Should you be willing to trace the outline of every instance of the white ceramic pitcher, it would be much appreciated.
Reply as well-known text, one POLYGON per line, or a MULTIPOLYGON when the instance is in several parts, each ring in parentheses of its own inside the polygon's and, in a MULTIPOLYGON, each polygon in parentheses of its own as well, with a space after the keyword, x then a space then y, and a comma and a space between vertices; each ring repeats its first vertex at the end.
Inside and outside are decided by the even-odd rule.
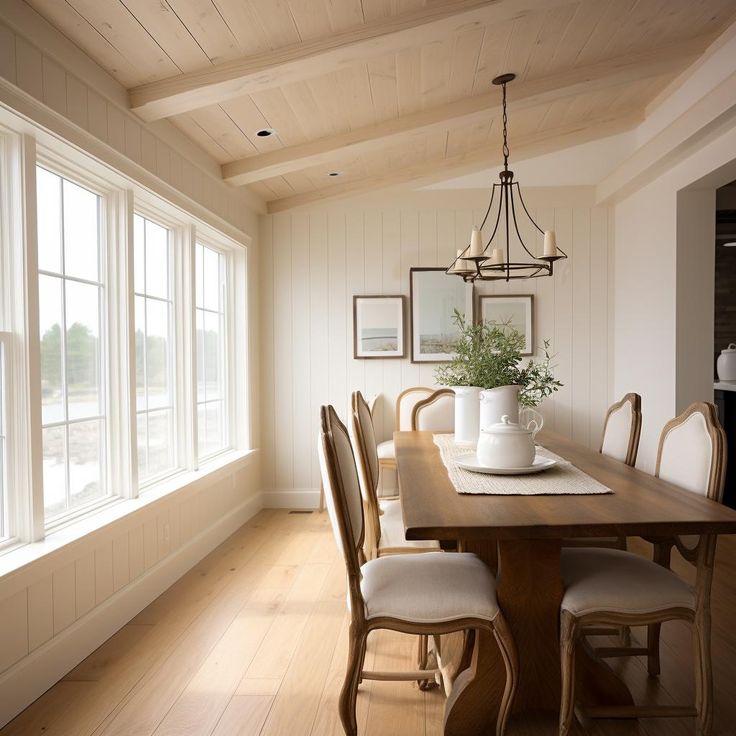
POLYGON ((501 417, 508 416, 511 423, 518 424, 519 420, 518 394, 522 386, 518 385, 508 385, 482 391, 480 395, 480 431, 485 430, 496 424, 501 423, 501 417))

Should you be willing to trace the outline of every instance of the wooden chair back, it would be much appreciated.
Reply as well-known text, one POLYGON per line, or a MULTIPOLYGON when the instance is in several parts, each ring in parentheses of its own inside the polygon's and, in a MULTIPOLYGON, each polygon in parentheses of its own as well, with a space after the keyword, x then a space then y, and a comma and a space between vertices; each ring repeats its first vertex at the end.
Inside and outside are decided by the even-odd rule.
POLYGON ((325 491, 326 503, 334 535, 345 560, 347 572, 351 611, 354 618, 363 614, 363 598, 360 590, 361 566, 365 561, 363 553, 364 529, 363 502, 352 447, 347 429, 331 405, 320 407, 320 439, 318 448, 322 480, 325 491))
POLYGON ((370 520, 366 533, 373 537, 372 541, 376 549, 380 539, 380 512, 378 498, 379 470, 379 461, 377 451, 377 445, 370 407, 360 391, 352 393, 351 402, 351 434, 360 483, 361 492, 370 520))
POLYGON ((413 410, 417 403, 431 395, 435 389, 428 387, 423 387, 419 386, 405 389, 398 396, 396 401, 395 420, 395 427, 396 431, 410 431, 412 428, 412 416, 413 410))
POLYGON ((700 494, 718 502, 722 501, 725 478, 726 456, 726 436, 719 422, 716 408, 712 403, 697 402, 692 404, 681 414, 668 422, 664 427, 660 436, 655 471, 655 476, 692 492, 700 494))
POLYGON ((455 394, 453 390, 445 388, 434 391, 427 397, 416 404, 412 412, 411 430, 430 431, 440 433, 450 433, 454 431, 454 410, 455 394))
POLYGON ((638 450, 642 420, 640 395, 635 393, 627 393, 622 399, 609 407, 605 419, 600 449, 601 453, 621 461, 630 466, 635 466, 638 450))

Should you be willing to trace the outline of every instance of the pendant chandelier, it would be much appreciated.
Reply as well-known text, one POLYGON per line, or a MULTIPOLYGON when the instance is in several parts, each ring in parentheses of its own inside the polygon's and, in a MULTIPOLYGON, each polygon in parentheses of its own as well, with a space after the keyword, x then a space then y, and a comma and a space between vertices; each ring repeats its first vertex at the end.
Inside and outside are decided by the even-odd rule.
POLYGON ((463 249, 457 250, 457 256, 446 270, 447 274, 460 276, 466 282, 533 278, 552 275, 554 262, 568 257, 557 245, 554 231, 543 231, 531 216, 524 202, 518 182, 514 182, 514 173, 508 167, 509 151, 507 129, 506 85, 515 78, 515 74, 507 73, 492 79, 493 84, 502 86, 503 136, 503 170, 499 173, 500 183, 493 183, 488 208, 480 225, 473 228, 469 244, 463 249), (534 255, 522 238, 517 220, 517 208, 521 216, 523 212, 536 230, 544 236, 542 255, 534 255), (484 228, 491 231, 488 239, 484 241, 484 228), (512 245, 515 254, 512 260, 512 245), (498 210, 494 212, 494 202, 498 210))

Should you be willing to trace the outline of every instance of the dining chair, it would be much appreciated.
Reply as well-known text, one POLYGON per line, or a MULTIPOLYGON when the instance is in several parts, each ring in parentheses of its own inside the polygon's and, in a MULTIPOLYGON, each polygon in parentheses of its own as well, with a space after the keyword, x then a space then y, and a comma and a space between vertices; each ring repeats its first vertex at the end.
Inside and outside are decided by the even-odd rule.
MULTIPOLYGON (((395 409, 395 431, 411 431, 412 411, 416 403, 433 393, 435 389, 427 387, 413 387, 403 390, 397 397, 395 409)), ((394 443, 392 439, 381 442, 377 445, 377 450, 380 469, 396 469, 396 459, 394 443)))
MULTIPOLYGON (((627 393, 621 400, 611 405, 606 413, 599 452, 622 462, 631 467, 635 466, 640 438, 642 417, 641 408, 641 395, 634 393, 627 393)), ((626 536, 615 537, 587 538, 576 538, 564 540, 564 547, 608 547, 618 549, 627 549, 626 536)), ((623 637, 628 641, 628 634, 623 637)))
MULTIPOLYGON (((710 598, 716 542, 716 535, 650 539, 655 545, 654 561, 622 550, 586 548, 562 549, 562 577, 565 590, 561 608, 561 643, 563 684, 559 734, 565 736, 570 732, 575 702, 574 652, 577 640, 595 626, 648 626, 647 648, 615 648, 595 650, 602 656, 647 656, 649 674, 658 675, 660 670, 659 643, 661 623, 679 618, 693 625, 696 694, 694 706, 631 706, 623 709, 593 708, 584 713, 589 717, 696 717, 696 733, 700 736, 709 736, 712 724, 712 682, 710 640, 711 621, 710 598), (691 586, 670 569, 671 550, 673 545, 696 570, 695 586, 691 586)), ((697 402, 665 425, 660 437, 655 475, 687 490, 721 502, 725 475, 725 434, 719 424, 715 407, 711 403, 697 402)))
POLYGON ((347 571, 350 618, 348 663, 339 701, 339 713, 345 733, 349 736, 357 735, 356 705, 358 686, 363 679, 386 680, 417 680, 439 671, 389 672, 366 671, 364 667, 367 638, 371 632, 382 629, 433 637, 465 630, 486 630, 495 637, 504 662, 506 682, 496 725, 497 736, 504 734, 518 679, 518 665, 515 644, 497 601, 495 579, 489 568, 472 553, 447 554, 439 552, 424 554, 380 557, 366 562, 363 554, 364 514, 358 476, 348 431, 331 406, 321 406, 319 459, 327 506, 335 538, 344 558, 347 571))
POLYGON ((430 431, 438 433, 454 433, 454 412, 455 392, 451 389, 445 388, 433 391, 430 395, 416 403, 412 411, 411 427, 412 431, 430 431))
POLYGON ((379 461, 373 423, 369 406, 360 391, 354 391, 351 398, 350 431, 367 519, 364 551, 367 559, 393 554, 435 551, 440 550, 439 543, 428 540, 409 541, 405 538, 400 499, 396 498, 378 498, 379 473, 379 461))
POLYGON ((636 464, 642 422, 641 403, 641 396, 636 393, 627 393, 621 400, 611 405, 608 410, 605 417, 600 449, 601 454, 607 455, 632 467, 636 464))

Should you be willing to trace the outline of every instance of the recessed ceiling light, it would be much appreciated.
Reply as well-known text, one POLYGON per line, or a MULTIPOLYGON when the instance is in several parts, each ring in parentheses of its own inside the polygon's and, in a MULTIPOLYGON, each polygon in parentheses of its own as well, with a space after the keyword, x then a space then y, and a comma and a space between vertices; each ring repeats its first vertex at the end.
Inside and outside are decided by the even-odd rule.
POLYGON ((343 173, 341 172, 331 172, 327 175, 331 177, 336 177, 341 175, 343 173))
POLYGON ((256 136, 261 137, 268 137, 276 134, 276 130, 269 128, 264 128, 256 131, 256 136))

